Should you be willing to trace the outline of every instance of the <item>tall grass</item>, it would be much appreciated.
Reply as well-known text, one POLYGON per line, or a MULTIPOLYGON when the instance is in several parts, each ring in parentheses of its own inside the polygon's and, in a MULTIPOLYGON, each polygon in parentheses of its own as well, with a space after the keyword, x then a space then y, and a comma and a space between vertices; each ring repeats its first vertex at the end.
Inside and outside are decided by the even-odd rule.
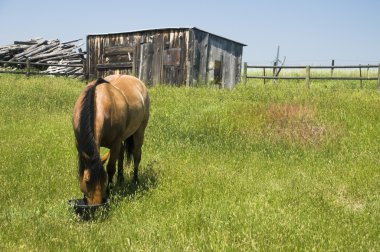
POLYGON ((2 188, 0 192, 0 250, 26 251, 35 250, 130 250, 134 251, 283 250, 379 250, 380 194, 379 148, 380 132, 380 93, 369 85, 363 89, 354 88, 353 83, 315 82, 308 91, 297 82, 279 82, 275 85, 261 85, 262 81, 255 81, 239 86, 232 91, 202 88, 177 88, 162 86, 150 88, 152 104, 151 119, 147 129, 140 172, 141 184, 137 189, 131 186, 130 169, 126 171, 127 181, 113 192, 110 214, 106 220, 88 223, 78 221, 67 208, 66 200, 81 197, 76 176, 76 156, 71 125, 71 114, 74 103, 83 86, 81 82, 64 78, 32 77, 28 79, 20 76, 0 75, 0 150, 1 154, 0 181, 2 188))

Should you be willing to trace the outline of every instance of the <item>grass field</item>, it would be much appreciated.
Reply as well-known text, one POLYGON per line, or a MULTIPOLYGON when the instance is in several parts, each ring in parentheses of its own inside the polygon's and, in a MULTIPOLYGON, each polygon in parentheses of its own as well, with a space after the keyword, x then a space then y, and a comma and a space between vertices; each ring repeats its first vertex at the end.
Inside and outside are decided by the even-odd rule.
POLYGON ((68 209, 67 199, 81 197, 77 181, 76 154, 71 123, 71 114, 74 103, 83 86, 81 82, 64 78, 30 77, 11 75, 0 75, 0 185, 0 251, 7 251, 218 251, 293 250, 320 251, 380 251, 380 93, 375 88, 376 82, 366 82, 363 89, 358 89, 358 82, 312 82, 311 90, 306 90, 302 82, 281 82, 276 85, 263 86, 262 81, 252 82, 245 86, 241 85, 231 91, 208 88, 177 88, 162 86, 150 88, 152 107, 151 119, 147 129, 140 172, 141 183, 138 189, 130 185, 131 177, 128 169, 126 183, 113 192, 109 217, 91 223, 78 221, 68 209))

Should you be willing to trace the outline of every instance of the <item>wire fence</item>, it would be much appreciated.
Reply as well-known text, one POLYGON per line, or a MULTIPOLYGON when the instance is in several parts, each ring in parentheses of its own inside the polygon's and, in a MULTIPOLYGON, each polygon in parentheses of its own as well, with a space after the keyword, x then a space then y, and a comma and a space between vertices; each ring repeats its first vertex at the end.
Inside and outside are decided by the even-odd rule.
POLYGON ((248 65, 245 61, 243 72, 243 82, 247 84, 247 79, 263 79, 265 84, 265 80, 305 80, 306 87, 310 88, 311 80, 359 80, 362 87, 362 81, 367 80, 377 81, 377 87, 380 88, 380 64, 376 65, 359 65, 329 66, 312 66, 308 65, 290 66, 276 66, 254 65, 248 65), (359 76, 338 76, 334 75, 334 69, 359 69, 359 76), (279 75, 282 69, 300 69, 304 71, 304 76, 289 76, 279 75), (320 76, 312 75, 311 72, 312 69, 319 70, 330 70, 331 72, 330 76, 320 76), (369 75, 363 77, 362 69, 367 69, 367 74, 369 69, 377 69, 377 76, 369 75), (248 73, 248 69, 262 69, 262 75, 252 75, 251 76, 252 72, 248 73), (267 69, 273 70, 269 74, 267 69))

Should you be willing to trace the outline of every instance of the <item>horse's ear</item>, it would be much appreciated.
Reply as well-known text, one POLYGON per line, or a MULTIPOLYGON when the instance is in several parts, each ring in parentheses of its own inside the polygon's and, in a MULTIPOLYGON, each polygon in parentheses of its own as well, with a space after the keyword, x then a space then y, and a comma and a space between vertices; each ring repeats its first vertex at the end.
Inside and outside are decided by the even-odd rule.
POLYGON ((110 153, 108 150, 108 152, 104 154, 101 158, 101 161, 103 165, 104 165, 104 164, 107 160, 109 157, 110 153))

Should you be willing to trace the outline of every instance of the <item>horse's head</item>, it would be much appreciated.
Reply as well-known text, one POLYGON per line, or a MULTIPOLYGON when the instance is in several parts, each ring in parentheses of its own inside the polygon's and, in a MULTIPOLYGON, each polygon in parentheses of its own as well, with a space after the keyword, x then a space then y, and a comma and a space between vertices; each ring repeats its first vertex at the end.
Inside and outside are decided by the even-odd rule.
POLYGON ((79 178, 80 189, 84 194, 88 205, 101 204, 106 195, 105 194, 107 174, 106 173, 103 166, 109 156, 109 151, 100 160, 101 162, 95 160, 91 160, 84 152, 81 158, 85 159, 85 166, 83 170, 83 174, 79 178), (94 166, 102 166, 100 167, 92 167, 94 166))

